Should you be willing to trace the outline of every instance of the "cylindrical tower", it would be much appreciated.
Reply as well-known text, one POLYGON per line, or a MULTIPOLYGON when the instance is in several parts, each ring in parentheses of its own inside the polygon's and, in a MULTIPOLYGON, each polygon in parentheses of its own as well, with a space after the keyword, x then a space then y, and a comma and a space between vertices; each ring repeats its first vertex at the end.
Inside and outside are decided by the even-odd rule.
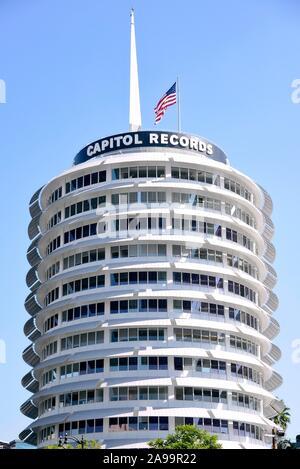
POLYGON ((273 315, 279 302, 272 290, 277 280, 272 265, 276 253, 271 242, 274 229, 271 219, 272 203, 268 194, 248 177, 231 167, 224 153, 215 145, 204 139, 184 134, 148 131, 115 135, 90 144, 78 154, 72 168, 53 179, 34 194, 30 202, 31 221, 28 230, 31 241, 27 256, 31 267, 25 279, 31 291, 24 304, 31 318, 25 324, 25 333, 32 343, 24 350, 23 358, 33 369, 23 377, 22 385, 33 394, 21 407, 22 412, 35 420, 19 436, 42 447, 55 442, 64 434, 100 440, 106 448, 145 447, 150 439, 167 436, 179 424, 194 424, 217 435, 224 448, 261 448, 270 446, 271 419, 281 406, 271 392, 281 384, 281 378, 271 367, 280 358, 280 350, 271 342, 280 329, 273 315))

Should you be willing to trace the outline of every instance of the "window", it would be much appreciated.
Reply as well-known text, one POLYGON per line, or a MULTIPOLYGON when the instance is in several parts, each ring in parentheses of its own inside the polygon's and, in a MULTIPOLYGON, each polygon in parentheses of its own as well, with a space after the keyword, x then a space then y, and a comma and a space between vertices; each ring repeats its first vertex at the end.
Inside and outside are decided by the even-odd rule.
POLYGON ((136 167, 129 167, 116 168, 112 169, 112 180, 124 179, 133 178, 158 178, 165 177, 165 168, 162 166, 138 166, 136 167))
POLYGON ((141 300, 132 300, 110 301, 110 314, 118 314, 144 312, 167 312, 167 299, 145 299, 141 300))
POLYGON ((180 204, 188 204, 195 207, 205 208, 211 210, 217 211, 221 211, 221 202, 220 200, 207 197, 203 197, 198 195, 194 193, 190 194, 186 193, 176 192, 172 194, 172 202, 180 204))
POLYGON ((223 279, 221 278, 217 278, 212 276, 195 274, 191 274, 187 272, 173 272, 173 282, 176 284, 189 284, 207 286, 212 287, 223 288, 223 279))
POLYGON ((71 349, 74 348, 81 347, 89 345, 93 345, 103 343, 104 339, 104 332, 102 331, 98 331, 96 332, 90 332, 87 334, 85 333, 72 336, 70 336, 61 339, 61 350, 71 349))
POLYGON ((122 285, 132 284, 153 283, 166 283, 166 272, 151 272, 153 271, 147 272, 143 271, 141 272, 126 272, 116 273, 110 274, 111 286, 122 285))
POLYGON ((225 344, 225 334, 221 332, 217 332, 204 330, 195 329, 181 328, 174 328, 174 336, 176 341, 197 342, 205 342, 215 344, 225 344))
POLYGON ((138 341, 136 340, 143 341, 151 340, 154 341, 161 341, 165 340, 165 329, 150 329, 145 328, 141 329, 114 329, 110 331, 111 342, 117 342, 138 341))
POLYGON ((243 197, 247 200, 251 202, 253 198, 253 194, 245 187, 240 185, 238 182, 231 180, 227 178, 224 178, 224 188, 233 192, 234 192, 243 197))
POLYGON ((66 182, 65 189, 66 194, 70 192, 74 191, 87 186, 96 184, 101 183, 106 181, 106 171, 101 171, 99 172, 92 172, 94 173, 84 175, 84 177, 81 176, 68 182, 66 182))
POLYGON ((168 431, 168 417, 149 417, 117 417, 109 418, 109 432, 130 431, 152 431, 156 430, 168 431))
POLYGON ((71 294, 75 291, 77 292, 95 288, 101 288, 105 286, 105 275, 99 275, 97 276, 96 276, 85 278, 78 280, 69 282, 65 284, 63 284, 63 291, 62 296, 65 296, 71 294))
POLYGON ((172 178, 196 181, 203 182, 201 183, 214 184, 219 185, 219 177, 215 176, 211 173, 202 171, 199 171, 195 169, 188 168, 172 167, 171 170, 171 174, 172 178))

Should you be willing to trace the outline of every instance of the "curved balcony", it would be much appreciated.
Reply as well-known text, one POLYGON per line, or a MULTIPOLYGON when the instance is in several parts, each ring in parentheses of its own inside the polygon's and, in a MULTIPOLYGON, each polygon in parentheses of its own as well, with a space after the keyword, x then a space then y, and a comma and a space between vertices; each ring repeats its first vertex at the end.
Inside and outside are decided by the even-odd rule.
POLYGON ((35 284, 40 285, 40 282, 37 274, 37 270, 36 266, 32 267, 31 267, 26 276, 26 283, 29 289, 30 288, 34 288, 35 290, 35 284))
POLYGON ((32 344, 30 344, 23 352, 23 360, 29 365, 33 367, 39 363, 40 362, 40 358, 36 353, 34 349, 34 345, 32 344))
POLYGON ((39 384, 38 382, 33 375, 33 371, 31 370, 22 378, 21 382, 22 386, 32 393, 36 393, 39 389, 39 384))
POLYGON ((275 248, 272 243, 270 243, 266 238, 265 240, 266 247, 265 251, 264 256, 267 261, 268 262, 273 263, 275 259, 276 255, 276 251, 275 248))
POLYGON ((38 265, 42 258, 41 257, 38 249, 38 245, 39 241, 41 238, 41 234, 39 234, 33 241, 29 247, 27 251, 27 259, 30 265, 33 267, 37 265, 38 265))
POLYGON ((32 419, 36 419, 38 416, 38 409, 33 403, 31 399, 29 399, 23 403, 20 408, 21 412, 27 417, 31 418, 32 419))
POLYGON ((41 213, 41 208, 39 202, 39 197, 42 190, 44 186, 42 186, 34 193, 30 200, 29 205, 29 210, 32 218, 36 217, 37 216, 41 213))
POLYGON ((258 183, 257 185, 261 190, 263 194, 264 198, 264 204, 262 208, 262 211, 266 213, 269 216, 271 216, 273 211, 273 203, 271 198, 267 191, 260 185, 258 183))
POLYGON ((271 340, 277 336, 279 332, 280 328, 278 321, 272 317, 271 318, 270 316, 269 321, 270 319, 268 327, 263 331, 263 333, 267 338, 271 340))
POLYGON ((32 218, 28 226, 28 236, 30 240, 34 239, 40 232, 39 227, 39 223, 40 215, 35 216, 37 217, 32 218))
POLYGON ((36 296, 34 292, 31 292, 27 297, 24 304, 26 310, 31 316, 35 316, 42 308, 38 302, 37 301, 36 296))
POLYGON ((265 262, 265 266, 267 270, 267 274, 263 282, 266 287, 270 289, 273 289, 277 282, 277 275, 275 270, 269 263, 265 262))
POLYGON ((37 328, 35 324, 35 319, 36 318, 32 317, 25 323, 24 329, 24 333, 28 338, 30 340, 33 342, 35 342, 41 335, 40 331, 37 328))

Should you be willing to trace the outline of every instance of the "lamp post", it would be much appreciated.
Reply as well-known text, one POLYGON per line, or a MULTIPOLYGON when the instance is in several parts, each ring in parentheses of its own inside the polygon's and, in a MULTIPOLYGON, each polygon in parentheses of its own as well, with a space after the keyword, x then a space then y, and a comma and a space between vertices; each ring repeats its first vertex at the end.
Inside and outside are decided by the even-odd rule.
POLYGON ((61 435, 59 438, 58 446, 64 448, 64 444, 65 446, 68 442, 68 440, 72 440, 74 441, 81 446, 81 449, 84 449, 84 446, 86 442, 86 439, 85 441, 82 434, 81 439, 76 438, 76 437, 66 435, 68 434, 66 433, 63 440, 61 435))

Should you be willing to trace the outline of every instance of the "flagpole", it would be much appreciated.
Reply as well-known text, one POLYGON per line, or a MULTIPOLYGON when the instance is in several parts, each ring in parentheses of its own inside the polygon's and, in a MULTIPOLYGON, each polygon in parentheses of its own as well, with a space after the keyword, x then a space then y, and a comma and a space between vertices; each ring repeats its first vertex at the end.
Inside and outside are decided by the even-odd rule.
POLYGON ((182 132, 181 131, 181 114, 180 97, 179 81, 179 77, 177 75, 176 85, 177 83, 177 113, 178 133, 182 132))

